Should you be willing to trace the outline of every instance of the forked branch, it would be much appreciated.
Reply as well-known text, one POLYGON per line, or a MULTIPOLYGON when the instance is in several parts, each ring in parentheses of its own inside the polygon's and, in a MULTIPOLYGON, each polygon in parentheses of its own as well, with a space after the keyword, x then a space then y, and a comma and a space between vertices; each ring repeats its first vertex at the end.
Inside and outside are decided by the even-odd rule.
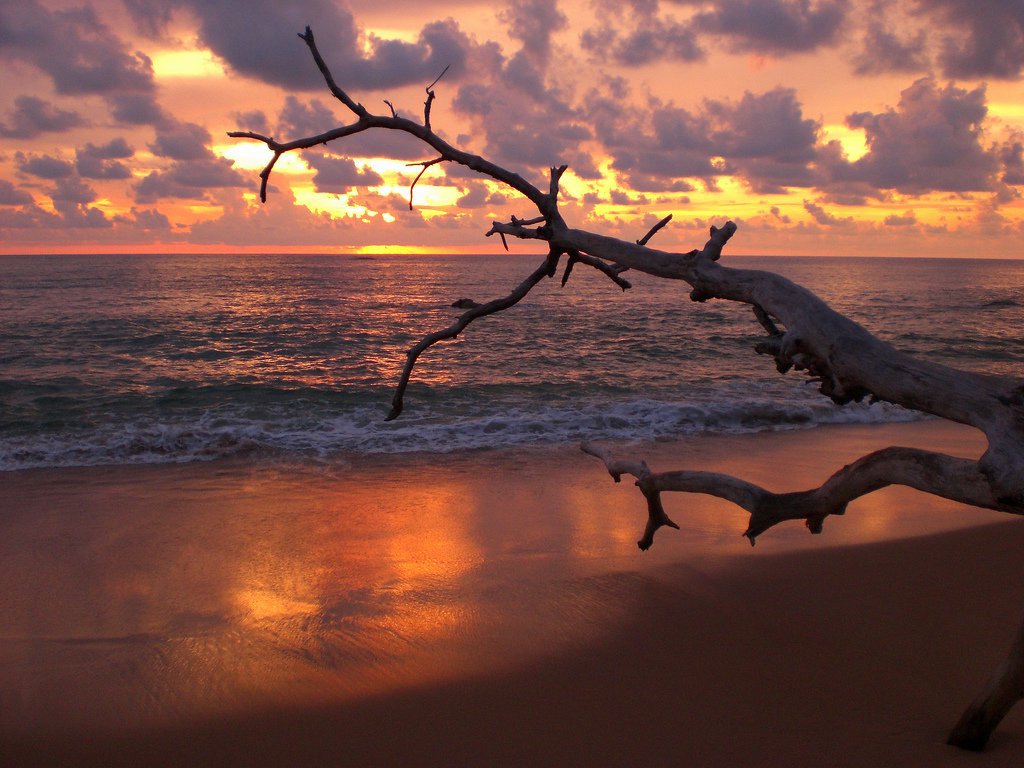
MULTIPOLYGON (((773 273, 725 267, 720 262, 724 248, 737 229, 733 222, 711 228, 704 248, 680 252, 653 249, 647 244, 672 218, 668 215, 635 242, 567 226, 558 208, 558 195, 566 165, 552 165, 546 190, 478 155, 458 149, 439 137, 430 124, 437 79, 427 87, 422 123, 401 117, 389 101, 389 115, 372 114, 337 85, 308 27, 301 35, 332 94, 348 109, 355 121, 318 134, 281 142, 250 130, 228 134, 264 143, 273 155, 260 175, 260 196, 265 202, 270 175, 282 154, 326 144, 371 129, 396 130, 411 135, 433 150, 436 158, 417 164, 423 166, 410 188, 410 207, 414 186, 428 168, 443 161, 459 164, 522 194, 537 209, 538 217, 493 222, 486 236, 498 235, 507 250, 509 238, 543 243, 548 252, 543 263, 508 295, 464 312, 451 326, 428 335, 408 351, 388 420, 402 412, 404 395, 418 357, 437 342, 456 337, 476 319, 513 307, 545 277, 554 276, 560 256, 568 254, 563 285, 578 263, 598 269, 624 290, 630 285, 620 274, 628 269, 689 284, 692 301, 725 300, 749 304, 766 335, 756 344, 755 351, 771 356, 780 372, 795 370, 806 373, 824 395, 840 406, 869 397, 979 428, 988 438, 988 449, 978 462, 911 448, 892 447, 871 453, 843 468, 815 489, 779 494, 730 475, 696 471, 654 472, 643 462, 616 458, 608 450, 589 444, 583 450, 601 459, 617 482, 624 473, 633 475, 647 503, 648 520, 638 546, 646 550, 661 527, 678 527, 666 514, 661 500, 664 492, 706 493, 732 501, 751 514, 745 535, 753 544, 757 536, 785 520, 802 520, 813 533, 821 532, 825 517, 843 514, 850 501, 885 486, 899 484, 975 506, 1024 515, 1024 387, 1019 380, 962 371, 912 357, 885 343, 802 287, 773 273)), ((1024 627, 1009 660, 950 736, 950 743, 978 749, 1024 688, 1024 627)))
MULTIPOLYGON (((651 472, 646 463, 618 458, 606 449, 586 441, 580 446, 583 451, 602 460, 616 482, 625 474, 632 474, 648 500, 651 492, 681 492, 707 494, 728 500, 750 513, 749 523, 743 534, 754 544, 757 536, 784 521, 802 520, 812 533, 821 533, 825 518, 831 515, 843 515, 850 501, 891 485, 903 485, 934 495, 1012 514, 1024 515, 1024 506, 1005 503, 993 497, 990 486, 975 461, 913 448, 891 447, 875 451, 840 469, 819 487, 805 491, 776 493, 744 480, 725 474, 701 471, 651 472)), ((639 547, 647 549, 651 542, 646 531, 639 547)))

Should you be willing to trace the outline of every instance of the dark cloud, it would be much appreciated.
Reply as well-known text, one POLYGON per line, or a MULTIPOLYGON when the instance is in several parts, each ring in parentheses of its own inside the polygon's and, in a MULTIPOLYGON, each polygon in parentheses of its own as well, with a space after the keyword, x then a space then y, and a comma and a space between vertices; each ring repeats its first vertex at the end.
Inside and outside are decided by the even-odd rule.
POLYGON ((159 126, 171 120, 157 102, 155 94, 151 93, 134 93, 128 92, 108 94, 106 99, 110 106, 112 117, 119 123, 127 125, 150 125, 159 126))
POLYGON ((5 179, 0 179, 0 206, 14 206, 29 205, 33 203, 33 197, 28 193, 15 187, 13 183, 5 179))
POLYGON ((697 31, 721 36, 731 40, 739 50, 779 55, 813 50, 836 40, 845 19, 848 3, 842 0, 720 0, 715 0, 710 9, 699 12, 689 21, 697 31))
POLYGON ((908 211, 902 215, 893 214, 886 217, 883 222, 886 226, 897 227, 907 227, 914 226, 917 222, 916 217, 912 211, 908 211))
POLYGON ((999 148, 999 155, 1004 171, 1002 179, 1003 183, 1010 185, 1024 186, 1024 136, 1019 135, 999 148))
POLYGON ((584 31, 579 39, 582 47, 599 60, 627 66, 640 66, 662 60, 688 62, 700 61, 706 57, 706 52, 699 42, 698 36, 694 29, 688 25, 672 22, 660 22, 653 26, 624 30, 608 25, 584 31))
POLYGON ((920 194, 932 191, 968 192, 994 189, 1000 160, 997 152, 984 146, 981 124, 987 113, 984 86, 968 91, 949 85, 941 89, 933 79, 923 78, 904 90, 897 108, 876 114, 867 112, 852 114, 846 120, 850 127, 864 129, 869 152, 853 163, 836 156, 823 157, 828 175, 833 182, 860 182, 879 190, 894 190, 907 194, 920 194))
POLYGON ((252 131, 263 134, 269 134, 271 131, 269 122, 265 113, 261 110, 254 110, 243 112, 237 112, 233 114, 233 118, 238 129, 252 131))
POLYGON ((167 170, 151 172, 135 186, 135 199, 141 203, 151 203, 163 198, 207 200, 210 189, 249 187, 252 180, 244 177, 232 167, 232 162, 222 158, 210 158, 201 160, 185 161, 177 161, 167 170))
POLYGON ((149 37, 158 37, 163 35, 171 19, 176 3, 165 0, 120 0, 129 12, 138 29, 149 37))
POLYGON ((102 145, 95 145, 90 142, 76 152, 79 157, 89 157, 103 160, 120 159, 126 159, 134 156, 134 150, 123 137, 117 137, 102 145))
POLYGON ((170 231, 171 223, 166 215, 155 209, 139 209, 132 207, 128 216, 118 216, 113 219, 116 224, 146 231, 170 231))
POLYGON ((693 27, 666 15, 660 15, 657 0, 637 0, 628 3, 608 2, 604 0, 594 0, 599 12, 598 17, 602 20, 598 26, 584 30, 580 36, 580 44, 596 61, 613 63, 626 66, 638 66, 662 60, 671 60, 687 62, 702 60, 706 54, 693 27))
POLYGON ((0 136, 11 138, 34 138, 46 132, 62 132, 83 125, 85 120, 76 112, 59 109, 51 103, 42 99, 23 94, 15 99, 14 108, 5 121, 0 124, 0 136))
POLYGON ((927 71, 930 65, 927 47, 927 38, 923 29, 909 34, 895 31, 884 21, 874 19, 869 22, 863 38, 861 51, 854 56, 854 71, 861 75, 872 75, 888 73, 910 73, 927 71))
POLYGON ((57 180, 56 186, 51 192, 51 197, 55 203, 60 202, 78 204, 85 204, 95 201, 97 197, 96 191, 77 176, 70 176, 57 180))
POLYGON ((501 207, 509 201, 499 193, 492 193, 485 184, 479 180, 468 184, 465 193, 456 201, 456 206, 462 209, 472 210, 487 207, 501 207))
POLYGON ((61 94, 105 94, 130 91, 152 91, 154 87, 151 61, 143 54, 131 51, 99 18, 90 6, 51 11, 35 0, 1 0, 0 5, 0 56, 28 62, 49 75, 57 92, 61 94))
MULTIPOLYGON (((107 100, 114 121, 131 125, 156 124, 166 118, 157 103, 152 63, 145 54, 131 50, 99 17, 91 5, 52 11, 35 0, 0 0, 0 60, 28 63, 49 76, 57 93, 71 96, 98 95, 107 100)), ((59 110, 53 113, 37 112, 34 117, 71 124, 74 118, 59 110)), ((25 121, 32 121, 33 114, 26 114, 25 121)))
POLYGON ((97 199, 97 192, 76 175, 57 180, 55 187, 50 193, 54 209, 60 217, 60 226, 74 228, 110 228, 113 224, 100 209, 87 205, 97 199))
POLYGON ((19 170, 23 173, 40 178, 54 180, 72 176, 74 172, 74 166, 66 160, 48 155, 28 155, 18 152, 15 157, 19 170))
POLYGON ((710 189, 715 178, 724 175, 737 175, 758 193, 777 192, 791 186, 808 187, 815 183, 819 123, 803 116, 801 105, 791 89, 777 88, 763 94, 745 93, 739 101, 707 100, 700 111, 691 111, 673 105, 651 104, 648 122, 634 112, 621 109, 619 97, 592 92, 586 101, 586 111, 598 129, 598 136, 612 156, 612 168, 626 175, 630 186, 637 191, 689 191, 693 189, 688 179, 701 179, 710 189))
POLYGON ((474 120, 473 136, 484 144, 483 153, 496 163, 518 170, 532 169, 537 170, 564 163, 587 172, 594 170, 595 162, 580 145, 594 135, 590 125, 572 104, 572 92, 558 83, 557 78, 548 76, 549 62, 543 52, 550 50, 552 27, 534 31, 546 39, 532 41, 506 59, 492 48, 482 47, 472 65, 478 80, 460 87, 453 103, 455 109, 474 120))
POLYGON ((566 26, 567 18, 559 11, 556 0, 518 0, 510 3, 507 8, 498 15, 506 26, 509 36, 521 43, 519 54, 542 66, 547 64, 551 50, 551 35, 566 26))
POLYGON ((818 224, 829 227, 846 226, 853 224, 853 217, 837 217, 831 214, 821 206, 808 200, 804 200, 803 205, 805 209, 818 224))
POLYGON ((305 157, 308 164, 316 171, 313 180, 316 191, 326 193, 343 194, 356 187, 378 186, 384 183, 382 177, 370 168, 359 169, 351 158, 341 157, 333 157, 309 152, 305 157))
POLYGON ((61 227, 61 221, 60 217, 35 205, 28 206, 16 208, 0 207, 0 229, 38 230, 48 227, 61 227))
POLYGON ((737 103, 708 100, 705 112, 716 122, 710 136, 716 153, 729 158, 769 158, 785 162, 805 163, 813 159, 819 126, 817 122, 803 116, 801 106, 793 89, 778 87, 758 96, 747 91, 737 103))
POLYGON ((140 28, 157 33, 166 25, 170 6, 187 8, 199 22, 199 39, 236 72, 292 90, 321 90, 326 86, 306 46, 294 36, 310 24, 316 36, 318 47, 344 89, 388 88, 415 83, 428 84, 449 64, 453 78, 462 71, 470 41, 452 20, 437 21, 424 26, 416 43, 363 35, 349 10, 333 0, 307 0, 301 4, 267 0, 173 0, 164 4, 147 0, 129 0, 129 8, 140 28))
POLYGON ((941 42, 939 61, 946 77, 968 79, 993 78, 1018 79, 1024 70, 1024 3, 1019 0, 916 0, 922 11, 945 23, 938 32, 941 42))
POLYGON ((98 146, 88 142, 84 147, 77 149, 75 167, 78 174, 83 178, 100 179, 126 179, 131 177, 131 170, 126 164, 118 161, 134 156, 134 151, 123 138, 118 137, 103 145, 98 146))
POLYGON ((282 139, 289 140, 300 137, 316 135, 344 123, 338 116, 321 101, 315 98, 307 102, 301 101, 293 95, 289 94, 286 98, 285 103, 278 117, 278 132, 282 139))
POLYGON ((213 140, 207 128, 194 123, 184 122, 177 122, 157 128, 155 140, 149 147, 156 156, 185 161, 211 159, 213 155, 207 145, 213 140))

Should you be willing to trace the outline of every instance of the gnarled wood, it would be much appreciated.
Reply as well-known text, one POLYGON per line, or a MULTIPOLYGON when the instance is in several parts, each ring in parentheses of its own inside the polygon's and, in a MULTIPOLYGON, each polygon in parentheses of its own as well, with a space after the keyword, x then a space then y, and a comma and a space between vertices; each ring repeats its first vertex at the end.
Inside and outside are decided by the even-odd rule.
MULTIPOLYGON (((518 192, 535 207, 539 216, 493 223, 486 236, 498 235, 507 249, 507 238, 541 241, 549 252, 544 262, 507 296, 468 310, 447 328, 427 335, 408 351, 388 419, 401 414, 404 394, 419 356, 436 343, 459 335, 473 320, 515 306, 542 278, 554 276, 561 256, 568 255, 563 285, 577 263, 598 269, 625 291, 630 284, 619 275, 629 269, 689 284, 692 301, 719 299, 749 304, 766 335, 754 349, 772 358, 781 374, 794 369, 810 376, 822 393, 840 405, 870 397, 976 427, 986 435, 989 447, 978 462, 910 448, 891 447, 870 454, 839 470, 817 489, 778 494, 729 475, 681 470, 655 473, 642 461, 614 457, 605 449, 587 443, 583 450, 601 459, 617 483, 623 474, 632 474, 647 503, 647 524, 638 545, 647 550, 660 527, 679 528, 665 513, 660 495, 665 492, 705 493, 728 499, 751 513, 745 536, 753 543, 758 535, 786 520, 803 520, 812 533, 820 533, 827 516, 842 514, 851 500, 888 485, 899 484, 975 506, 1024 515, 1024 385, 1020 380, 963 371, 912 357, 876 338, 860 325, 838 313, 806 289, 770 272, 726 267, 719 263, 726 245, 737 229, 733 222, 712 228, 703 248, 681 253, 652 249, 647 243, 672 217, 667 215, 635 243, 567 226, 558 208, 559 184, 567 166, 552 166, 546 190, 534 185, 520 175, 447 143, 434 132, 430 121, 436 80, 427 87, 423 124, 400 116, 388 101, 389 115, 374 115, 337 85, 308 27, 301 35, 332 94, 352 113, 355 122, 284 142, 250 131, 230 132, 229 136, 263 142, 273 154, 260 176, 260 198, 266 201, 269 178, 281 154, 318 146, 372 129, 397 130, 421 140, 436 156, 422 163, 419 178, 432 164, 457 163, 518 192)), ((1024 624, 1004 665, 950 734, 951 745, 979 750, 1024 689, 1024 624)))

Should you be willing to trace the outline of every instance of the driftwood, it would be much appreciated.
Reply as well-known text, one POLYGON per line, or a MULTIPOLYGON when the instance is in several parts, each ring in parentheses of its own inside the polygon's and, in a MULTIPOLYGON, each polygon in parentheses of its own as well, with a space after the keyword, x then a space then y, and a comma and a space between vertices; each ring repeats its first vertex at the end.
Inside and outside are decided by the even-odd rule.
MULTIPOLYGON (((729 500, 751 513, 745 535, 750 541, 780 522, 801 519, 812 533, 820 533, 828 515, 841 515, 851 500, 888 485, 903 485, 967 504, 1024 515, 1024 385, 1018 380, 957 370, 906 355, 834 310, 807 290, 778 275, 761 271, 729 268, 719 263, 724 248, 737 229, 731 221, 712 229, 704 247, 681 253, 653 249, 647 243, 672 217, 664 218, 639 240, 630 242, 570 227, 558 210, 559 183, 566 166, 551 167, 547 188, 536 187, 520 175, 445 142, 430 126, 436 81, 426 88, 422 122, 399 116, 389 102, 389 115, 372 114, 337 85, 308 28, 301 35, 332 94, 353 114, 353 121, 318 134, 282 142, 248 130, 228 134, 265 143, 273 155, 261 174, 260 196, 265 202, 269 177, 280 156, 373 129, 399 130, 420 140, 437 155, 414 165, 423 167, 416 181, 433 165, 454 162, 519 192, 537 211, 534 217, 493 223, 486 236, 498 235, 507 249, 507 237, 541 242, 547 252, 537 269, 506 296, 469 308, 450 326, 426 336, 409 350, 387 419, 401 414, 405 392, 418 357, 437 342, 456 337, 475 320, 513 306, 544 278, 554 277, 564 256, 563 285, 577 264, 597 269, 624 291, 631 286, 621 275, 629 269, 689 284, 692 301, 722 299, 749 304, 765 335, 755 350, 772 358, 781 374, 794 369, 810 376, 824 395, 840 405, 859 400, 885 401, 978 428, 987 436, 988 448, 977 462, 913 448, 890 447, 870 454, 837 471, 820 487, 796 493, 773 493, 734 476, 698 471, 652 472, 644 462, 617 458, 601 447, 585 443, 582 450, 602 460, 614 479, 631 474, 648 504, 648 520, 639 548, 648 549, 661 526, 678 527, 664 512, 660 496, 665 491, 709 494, 729 500)), ((981 750, 1002 718, 1024 693, 1024 628, 1022 624, 1008 659, 950 734, 949 743, 966 749, 981 750)))

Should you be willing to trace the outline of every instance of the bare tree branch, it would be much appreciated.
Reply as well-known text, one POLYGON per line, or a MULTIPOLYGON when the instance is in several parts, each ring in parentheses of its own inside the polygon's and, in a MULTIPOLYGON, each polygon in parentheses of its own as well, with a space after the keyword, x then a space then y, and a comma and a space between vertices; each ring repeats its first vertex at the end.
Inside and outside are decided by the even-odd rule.
POLYGON ((428 168, 436 164, 447 161, 445 157, 439 157, 434 159, 417 163, 410 163, 409 166, 422 166, 421 170, 410 185, 409 194, 409 210, 413 210, 413 192, 416 185, 428 168))
POLYGON ((392 408, 385 421, 391 421, 398 417, 403 409, 403 398, 416 362, 421 354, 431 346, 443 340, 457 337, 473 320, 511 308, 528 294, 530 290, 544 278, 551 275, 562 252, 552 250, 541 265, 507 296, 493 300, 468 310, 464 313, 451 325, 446 328, 428 335, 407 351, 404 367, 392 401, 392 408))
MULTIPOLYGON (((279 157, 288 152, 307 149, 373 129, 397 130, 414 137, 435 151, 410 186, 410 208, 414 187, 428 167, 441 162, 454 162, 519 192, 536 207, 539 216, 492 223, 485 236, 498 235, 508 251, 508 237, 544 243, 548 253, 543 263, 508 295, 464 312, 450 327, 427 335, 408 351, 388 420, 398 417, 416 360, 432 345, 458 335, 475 319, 511 308, 545 277, 554 275, 560 256, 568 254, 563 286, 578 262, 599 270, 625 290, 630 284, 620 274, 628 269, 689 284, 692 301, 725 300, 749 304, 764 333, 754 351, 772 356, 779 371, 799 370, 819 386, 820 393, 840 405, 870 397, 979 428, 986 436, 989 447, 978 462, 910 448, 892 447, 871 453, 841 469, 816 489, 778 494, 729 475, 696 471, 652 472, 644 462, 616 458, 603 448, 585 444, 584 450, 601 459, 617 482, 623 473, 633 475, 647 503, 648 520, 638 546, 647 550, 660 527, 678 527, 665 513, 660 495, 667 491, 711 494, 734 502, 751 514, 745 534, 753 544, 757 536, 783 521, 802 519, 813 533, 820 533, 826 516, 843 514, 850 500, 895 483, 972 505, 1020 515, 1024 513, 1024 386, 1019 380, 958 370, 904 354, 842 315, 806 289, 770 272, 725 267, 719 261, 737 225, 712 226, 705 246, 682 253, 649 248, 649 240, 672 219, 667 215, 635 243, 568 226, 558 209, 559 184, 568 166, 552 166, 546 190, 494 162, 457 148, 440 138, 430 127, 434 88, 447 69, 427 87, 423 124, 401 117, 388 100, 390 115, 372 114, 337 85, 308 28, 301 35, 332 94, 352 113, 354 122, 285 142, 247 130, 227 135, 262 142, 273 154, 260 176, 260 198, 266 202, 269 178, 279 157)), ((950 744, 979 749, 1024 689, 1024 625, 1007 662, 950 735, 950 744)))
MULTIPOLYGON (((825 518, 831 515, 843 515, 850 501, 890 485, 903 485, 935 495, 995 510, 1024 516, 1024 505, 1006 503, 994 497, 987 481, 975 461, 917 449, 892 447, 873 452, 842 468, 818 488, 798 492, 774 493, 752 483, 724 474, 699 471, 676 471, 654 474, 645 463, 617 458, 604 448, 585 441, 580 447, 583 451, 602 460, 617 483, 623 474, 633 474, 648 500, 651 493, 669 491, 707 494, 731 501, 751 513, 745 535, 754 545, 756 537, 779 523, 790 520, 803 520, 811 533, 820 533, 825 518)), ((647 549, 652 541, 645 535, 640 548, 647 549)))

